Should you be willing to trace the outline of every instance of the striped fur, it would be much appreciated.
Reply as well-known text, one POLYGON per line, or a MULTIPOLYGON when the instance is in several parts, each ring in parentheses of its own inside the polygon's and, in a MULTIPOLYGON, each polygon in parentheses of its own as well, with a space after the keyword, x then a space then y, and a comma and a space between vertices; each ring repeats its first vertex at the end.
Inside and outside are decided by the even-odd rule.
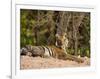
POLYGON ((33 46, 30 45, 26 46, 26 47, 21 49, 21 55, 24 55, 22 54, 31 56, 35 57, 33 56, 47 57, 51 57, 60 59, 67 60, 67 59, 70 60, 76 61, 80 63, 81 62, 83 62, 83 60, 79 58, 65 53, 65 51, 55 46, 33 46), (29 53, 30 53, 30 54, 29 55, 29 53))

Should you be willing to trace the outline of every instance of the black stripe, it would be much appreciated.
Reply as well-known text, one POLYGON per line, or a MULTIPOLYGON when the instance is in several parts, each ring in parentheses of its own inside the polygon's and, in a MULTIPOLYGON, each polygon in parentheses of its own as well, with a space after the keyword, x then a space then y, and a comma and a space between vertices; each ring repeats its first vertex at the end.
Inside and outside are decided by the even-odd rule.
POLYGON ((43 48, 45 54, 45 50, 44 46, 40 46, 43 48))
POLYGON ((51 46, 50 50, 51 48, 51 56, 53 56, 53 50, 51 46))
POLYGON ((53 49, 51 47, 52 55, 53 57, 53 49))
POLYGON ((50 55, 51 56, 52 56, 50 52, 50 51, 49 47, 45 46, 48 50, 50 55))

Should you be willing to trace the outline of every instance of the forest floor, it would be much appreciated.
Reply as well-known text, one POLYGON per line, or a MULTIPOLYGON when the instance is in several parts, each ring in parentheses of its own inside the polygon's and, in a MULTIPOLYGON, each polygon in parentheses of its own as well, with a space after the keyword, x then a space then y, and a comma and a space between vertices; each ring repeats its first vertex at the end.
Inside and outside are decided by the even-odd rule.
POLYGON ((52 58, 53 57, 48 58, 34 57, 25 56, 21 56, 21 69, 38 69, 51 68, 59 68, 63 67, 61 68, 66 67, 83 67, 90 66, 90 59, 86 57, 81 58, 85 61, 82 63, 78 63, 74 61, 68 60, 63 60, 52 58))

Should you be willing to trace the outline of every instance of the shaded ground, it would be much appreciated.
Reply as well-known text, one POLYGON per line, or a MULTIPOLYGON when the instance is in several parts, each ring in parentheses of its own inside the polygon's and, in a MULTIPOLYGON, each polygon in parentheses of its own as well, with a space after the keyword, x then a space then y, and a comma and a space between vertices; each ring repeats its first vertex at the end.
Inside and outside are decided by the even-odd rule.
POLYGON ((82 58, 84 61, 84 63, 78 63, 74 61, 68 60, 64 61, 66 60, 61 60, 53 58, 46 58, 36 57, 22 56, 21 57, 21 69, 34 69, 47 68, 53 68, 66 67, 80 67, 81 66, 82 67, 91 65, 90 64, 90 59, 86 57, 82 58))

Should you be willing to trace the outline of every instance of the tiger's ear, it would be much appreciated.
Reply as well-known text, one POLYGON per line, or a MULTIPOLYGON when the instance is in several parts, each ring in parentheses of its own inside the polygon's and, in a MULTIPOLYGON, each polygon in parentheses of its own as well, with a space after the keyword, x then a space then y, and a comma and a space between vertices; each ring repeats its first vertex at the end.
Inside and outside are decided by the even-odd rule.
POLYGON ((57 37, 59 37, 59 34, 54 35, 57 37))
POLYGON ((66 37, 66 33, 63 33, 62 38, 65 39, 66 37))

